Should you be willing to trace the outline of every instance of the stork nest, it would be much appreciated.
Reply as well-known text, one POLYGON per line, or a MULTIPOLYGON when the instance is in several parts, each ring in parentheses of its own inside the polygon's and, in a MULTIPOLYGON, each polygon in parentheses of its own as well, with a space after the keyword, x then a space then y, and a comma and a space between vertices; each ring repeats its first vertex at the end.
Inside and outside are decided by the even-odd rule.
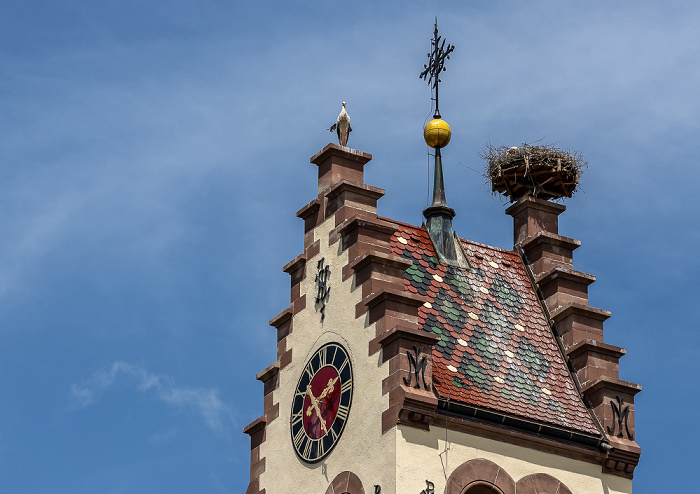
POLYGON ((535 145, 523 142, 519 147, 495 146, 488 144, 479 156, 487 161, 485 176, 491 184, 492 190, 508 197, 512 202, 528 195, 544 199, 558 199, 564 197, 571 197, 576 192, 580 176, 588 164, 579 152, 564 150, 548 145, 535 145))

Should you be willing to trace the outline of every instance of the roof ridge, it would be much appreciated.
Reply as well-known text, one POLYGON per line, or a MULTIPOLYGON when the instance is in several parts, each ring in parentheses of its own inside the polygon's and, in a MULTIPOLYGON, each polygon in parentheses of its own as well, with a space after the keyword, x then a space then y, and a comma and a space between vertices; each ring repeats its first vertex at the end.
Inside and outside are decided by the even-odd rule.
POLYGON ((401 221, 392 219, 392 218, 380 216, 381 215, 376 215, 379 219, 387 221, 398 224, 403 226, 412 228, 416 229, 420 229, 423 227, 421 226, 417 226, 401 221))
POLYGON ((460 239, 464 244, 464 242, 475 245, 481 247, 504 253, 511 254, 519 257, 516 251, 504 249, 499 247, 489 245, 478 242, 460 237, 460 239))
MULTIPOLYGON (((474 241, 457 235, 460 241, 464 243, 465 242, 477 246, 490 249, 496 251, 511 254, 519 257, 517 252, 499 247, 486 244, 474 241)), ((419 226, 414 225, 401 221, 377 215, 379 219, 398 224, 402 226, 419 230, 425 230, 425 227, 423 225, 419 226)))

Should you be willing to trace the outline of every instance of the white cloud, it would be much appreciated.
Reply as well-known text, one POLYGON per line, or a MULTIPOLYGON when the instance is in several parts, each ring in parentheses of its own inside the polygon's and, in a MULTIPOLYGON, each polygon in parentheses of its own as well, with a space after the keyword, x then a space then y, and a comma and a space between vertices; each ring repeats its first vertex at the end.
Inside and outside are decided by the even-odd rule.
POLYGON ((155 434, 154 434, 149 438, 149 442, 154 443, 165 443, 170 441, 177 436, 177 430, 174 428, 170 428, 166 430, 155 434))
POLYGON ((203 418, 207 426, 214 430, 221 430, 224 425, 224 419, 230 415, 230 408, 222 402, 216 389, 192 388, 177 386, 174 380, 170 377, 165 375, 152 373, 143 367, 118 360, 108 367, 97 371, 88 379, 79 384, 73 384, 70 389, 73 398, 79 407, 86 407, 96 402, 99 392, 113 386, 120 377, 131 381, 134 385, 135 389, 141 392, 151 392, 161 401, 172 407, 182 409, 188 409, 203 418))

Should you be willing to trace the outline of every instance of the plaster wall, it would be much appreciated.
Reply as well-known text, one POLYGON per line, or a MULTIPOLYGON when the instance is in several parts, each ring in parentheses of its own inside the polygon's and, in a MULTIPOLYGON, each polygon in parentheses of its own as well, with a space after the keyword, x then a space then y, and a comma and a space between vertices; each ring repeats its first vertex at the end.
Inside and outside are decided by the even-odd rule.
POLYGON ((397 466, 396 476, 397 480, 395 491, 382 488, 382 494, 419 492, 426 487, 426 479, 434 483, 436 494, 444 493, 449 475, 464 462, 479 458, 490 460, 506 471, 515 482, 528 475, 538 473, 545 473, 554 477, 567 486, 575 494, 632 494, 632 480, 602 473, 600 465, 586 462, 461 432, 447 430, 447 443, 444 429, 433 425, 429 432, 405 426, 397 426, 396 442, 397 466))
POLYGON ((395 492, 394 461, 396 450, 396 428, 382 435, 382 413, 388 406, 389 396, 382 396, 382 380, 388 376, 388 363, 381 365, 381 351, 369 356, 369 341, 375 337, 374 324, 368 327, 366 315, 355 319, 355 306, 361 299, 361 288, 354 286, 354 276, 342 281, 342 269, 348 262, 348 252, 340 253, 341 241, 329 246, 329 234, 335 225, 333 216, 314 229, 314 240, 320 240, 320 253, 307 262, 306 276, 301 283, 301 293, 306 295, 306 308, 294 316, 292 331, 287 337, 287 348, 292 350, 292 362, 279 371, 279 388, 273 392, 274 401, 279 403, 280 415, 266 426, 266 438, 260 447, 260 456, 265 458, 265 470, 260 477, 260 489, 265 489, 266 494, 297 492, 323 494, 332 480, 341 472, 350 470, 361 478, 366 494, 374 493, 374 484, 380 484, 384 493, 395 492), (293 393, 306 362, 319 347, 328 342, 339 342, 348 350, 353 368, 354 390, 350 411, 344 432, 332 452, 322 461, 309 465, 300 460, 294 452, 290 435, 290 417, 293 393), (321 315, 314 304, 317 289, 315 277, 317 263, 323 257, 330 268, 330 296, 326 305, 324 322, 320 323, 321 315))

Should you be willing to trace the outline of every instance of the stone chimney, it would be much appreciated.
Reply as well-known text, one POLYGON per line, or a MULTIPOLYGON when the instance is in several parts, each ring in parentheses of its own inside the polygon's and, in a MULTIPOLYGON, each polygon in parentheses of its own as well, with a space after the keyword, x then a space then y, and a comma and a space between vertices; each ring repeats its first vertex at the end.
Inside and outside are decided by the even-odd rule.
POLYGON ((565 206, 525 195, 507 209, 506 213, 514 218, 514 244, 528 267, 553 325, 562 341, 566 359, 579 381, 583 398, 596 414, 603 426, 613 448, 605 461, 604 468, 631 476, 638 461, 641 450, 635 441, 634 428, 634 397, 641 389, 640 385, 619 380, 619 359, 626 353, 624 349, 604 342, 603 322, 610 317, 612 313, 588 305, 588 288, 595 280, 594 276, 573 269, 573 251, 581 245, 580 241, 560 235, 558 231, 558 216, 566 210, 565 206))

